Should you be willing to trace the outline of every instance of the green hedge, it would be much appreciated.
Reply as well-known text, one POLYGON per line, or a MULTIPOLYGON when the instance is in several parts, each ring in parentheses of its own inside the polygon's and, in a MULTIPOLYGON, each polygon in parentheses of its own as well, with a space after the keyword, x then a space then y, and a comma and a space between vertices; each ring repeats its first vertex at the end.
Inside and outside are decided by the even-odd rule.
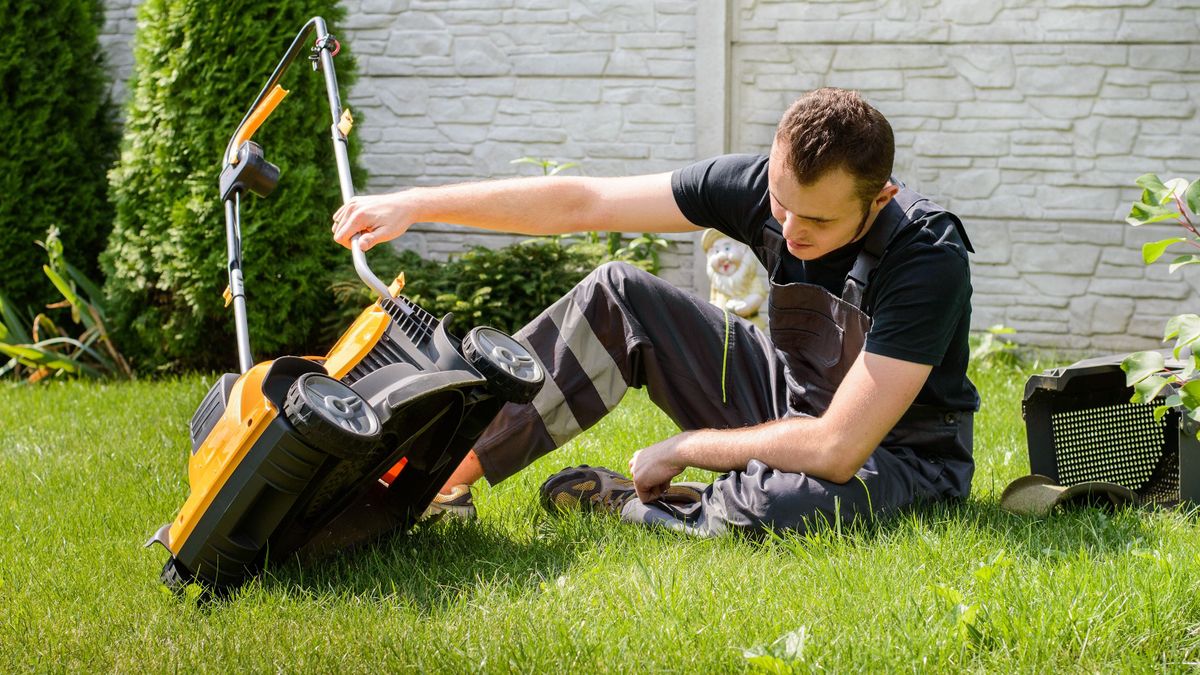
MULTIPOLYGON (((446 261, 426 260, 413 251, 394 252, 389 246, 378 247, 369 254, 373 270, 389 281, 402 270, 406 277, 405 295, 438 317, 454 313, 453 330, 461 336, 474 326, 488 325, 513 333, 562 296, 600 264, 613 260, 623 260, 653 272, 657 272, 657 259, 631 254, 591 235, 581 238, 553 237, 532 239, 498 249, 477 246, 446 261)), ((357 277, 351 268, 343 267, 334 286, 341 310, 326 320, 324 334, 327 341, 334 341, 365 306, 374 300, 374 295, 357 277)))
POLYGON ((50 225, 59 225, 62 242, 89 276, 97 277, 97 258, 111 227, 112 211, 107 199, 106 173, 115 157, 118 137, 108 96, 108 83, 101 61, 97 34, 103 18, 100 0, 58 0, 49 3, 38 0, 0 0, 0 33, 9 44, 0 54, 0 138, 0 233, 0 289, 16 306, 40 311, 44 303, 59 297, 40 269, 46 253, 33 242, 44 238, 50 225))
MULTIPOLYGON (((110 173, 117 220, 104 257, 110 308, 121 343, 137 368, 228 368, 235 364, 232 311, 225 308, 222 293, 227 283, 224 215, 218 187, 222 153, 238 122, 301 26, 313 15, 324 16, 335 36, 343 13, 334 0, 305 0, 198 2, 191 0, 148 0, 140 7, 134 74, 119 165, 110 173)), ((336 265, 346 252, 331 241, 329 222, 341 201, 329 132, 330 120, 322 75, 311 71, 302 54, 281 83, 291 93, 255 136, 270 161, 282 168, 279 186, 267 201, 246 196, 242 203, 243 250, 252 344, 257 359, 284 352, 306 353, 315 349, 320 320, 335 308, 329 288, 336 265)), ((348 43, 335 61, 344 101, 354 71, 348 43)), ((351 158, 355 162, 359 148, 352 133, 351 158)))

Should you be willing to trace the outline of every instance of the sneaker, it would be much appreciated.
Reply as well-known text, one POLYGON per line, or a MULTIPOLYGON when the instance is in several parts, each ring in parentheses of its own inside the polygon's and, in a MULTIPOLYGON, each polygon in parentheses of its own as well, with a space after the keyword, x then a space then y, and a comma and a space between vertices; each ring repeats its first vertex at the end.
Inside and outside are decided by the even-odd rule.
POLYGON ((543 508, 551 512, 570 510, 601 511, 617 514, 628 500, 636 497, 636 490, 632 481, 620 474, 605 468, 583 465, 566 468, 551 476, 542 484, 540 491, 543 508))
POLYGON ((444 515, 465 520, 476 520, 477 514, 469 485, 461 484, 450 487, 450 493, 438 493, 422 515, 420 520, 427 524, 437 521, 444 515))
MULTIPOLYGON (((543 506, 549 511, 567 510, 602 511, 618 514, 629 499, 637 497, 633 482, 624 476, 606 468, 582 466, 564 469, 547 479, 540 489, 543 506)), ((673 504, 699 503, 706 485, 699 483, 678 483, 670 486, 660 498, 661 501, 673 504)))

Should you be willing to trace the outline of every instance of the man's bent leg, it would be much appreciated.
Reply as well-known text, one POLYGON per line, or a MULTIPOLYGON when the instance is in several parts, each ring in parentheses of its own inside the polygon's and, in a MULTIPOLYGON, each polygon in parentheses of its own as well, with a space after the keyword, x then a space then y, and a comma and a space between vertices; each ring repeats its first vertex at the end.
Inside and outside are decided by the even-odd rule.
POLYGON ((846 525, 858 519, 886 517, 923 500, 935 500, 943 497, 937 483, 942 469, 939 464, 918 458, 907 450, 893 452, 880 448, 875 451, 850 482, 839 484, 806 475, 777 471, 754 459, 744 471, 735 471, 723 475, 704 491, 700 503, 676 505, 655 502, 646 505, 635 499, 625 504, 621 516, 626 521, 662 526, 698 536, 714 536, 729 531, 755 532, 767 529, 803 531, 811 527, 846 525))
POLYGON ((530 405, 507 404, 474 447, 488 482, 497 483, 592 426, 615 407, 629 387, 647 386, 652 400, 684 429, 745 426, 783 416, 786 392, 773 349, 765 335, 751 324, 637 268, 621 263, 609 263, 597 269, 566 295, 515 335, 547 372, 544 388, 530 405))

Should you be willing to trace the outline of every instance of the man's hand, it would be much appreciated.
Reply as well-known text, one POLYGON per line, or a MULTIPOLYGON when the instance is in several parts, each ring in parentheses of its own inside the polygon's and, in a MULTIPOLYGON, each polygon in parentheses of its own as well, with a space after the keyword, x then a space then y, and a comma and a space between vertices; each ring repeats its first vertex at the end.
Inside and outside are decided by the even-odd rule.
POLYGON ((649 502, 659 498, 669 488, 671 480, 687 467, 679 459, 677 451, 678 446, 686 441, 692 432, 684 432, 635 452, 628 464, 638 497, 642 502, 649 502))
POLYGON ((638 495, 645 501, 658 497, 669 485, 669 480, 689 466, 719 472, 744 470, 751 459, 756 459, 778 471, 807 474, 838 483, 849 482, 912 403, 931 370, 930 366, 862 352, 836 392, 826 413, 820 418, 792 417, 734 429, 707 429, 682 433, 642 450, 631 459, 630 466, 638 495))
POLYGON ((374 196, 357 196, 342 206, 333 216, 333 227, 334 239, 345 247, 350 248, 352 237, 356 234, 363 233, 359 240, 361 249, 365 251, 378 243, 391 240, 405 233, 414 222, 414 211, 408 191, 374 196))

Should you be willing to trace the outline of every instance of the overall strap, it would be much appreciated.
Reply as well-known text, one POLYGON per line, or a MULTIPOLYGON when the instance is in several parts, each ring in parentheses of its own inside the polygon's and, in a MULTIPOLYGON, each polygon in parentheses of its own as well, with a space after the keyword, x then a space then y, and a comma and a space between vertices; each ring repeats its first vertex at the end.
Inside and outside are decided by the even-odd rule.
POLYGON ((863 247, 846 278, 842 294, 843 300, 861 309, 870 275, 878 265, 888 246, 896 235, 917 219, 929 213, 940 212, 950 215, 966 249, 970 252, 974 251, 960 220, 935 203, 917 192, 907 189, 902 182, 893 177, 890 182, 900 187, 899 191, 877 216, 874 224, 864 239, 863 247))
POLYGON ((870 274, 877 266, 888 244, 897 232, 906 224, 911 222, 907 217, 904 208, 893 199, 876 217, 876 221, 864 239, 863 246, 846 278, 841 299, 857 307, 861 308, 870 274))

